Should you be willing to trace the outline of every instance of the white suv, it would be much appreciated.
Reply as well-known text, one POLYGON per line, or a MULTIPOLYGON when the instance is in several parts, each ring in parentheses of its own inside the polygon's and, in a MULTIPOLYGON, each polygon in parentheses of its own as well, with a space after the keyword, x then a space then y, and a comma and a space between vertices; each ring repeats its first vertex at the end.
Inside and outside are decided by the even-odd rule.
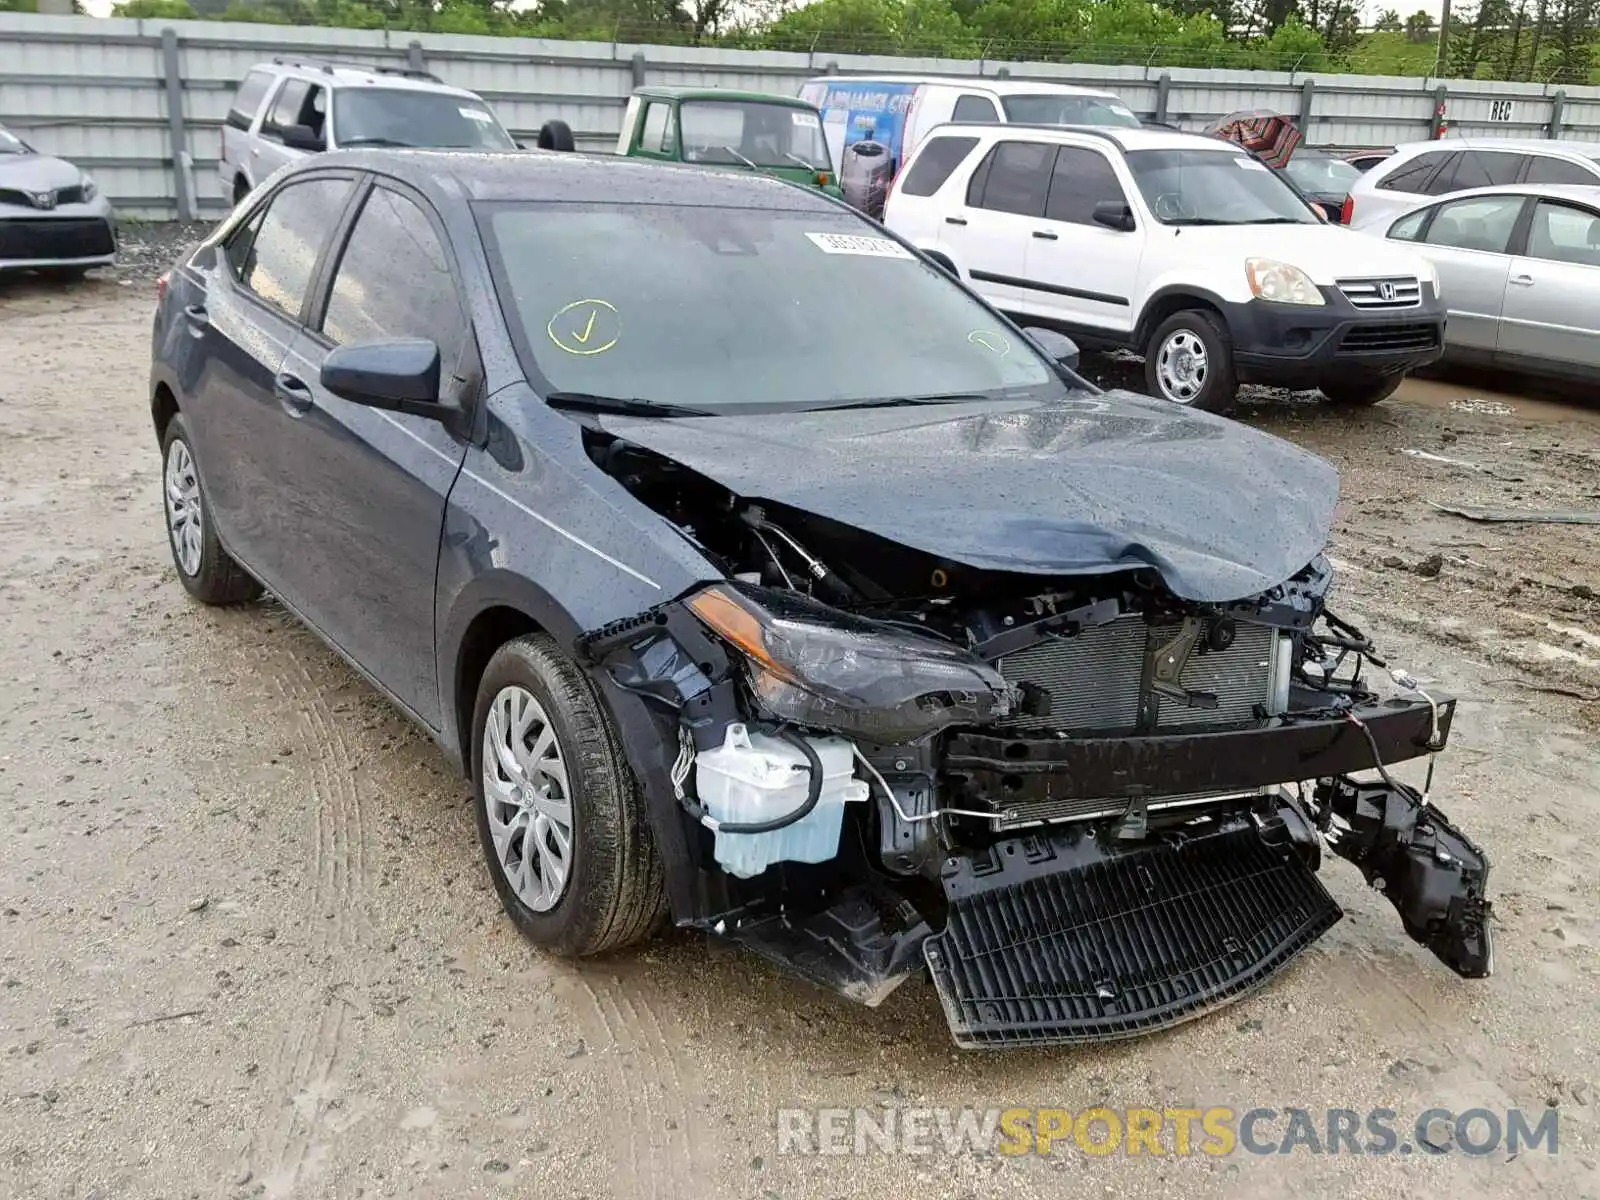
POLYGON ((223 126, 219 159, 219 183, 222 194, 234 204, 281 166, 308 153, 353 146, 457 147, 481 150, 515 149, 516 143, 484 101, 473 92, 448 86, 432 74, 399 68, 344 64, 316 60, 279 58, 252 68, 240 84, 223 126))
POLYGON ((932 131, 897 179, 886 204, 884 224, 962 279, 1003 312, 1073 335, 1086 345, 1127 347, 1145 355, 1148 390, 1173 401, 1215 411, 1228 408, 1240 381, 1319 389, 1336 402, 1374 403, 1390 395, 1406 372, 1442 354, 1444 317, 1435 269, 1415 252, 1325 223, 1281 177, 1241 148, 1211 137, 1152 129, 1102 129, 950 124, 932 131))
POLYGON ((1600 187, 1600 143, 1504 138, 1450 138, 1402 145, 1353 184, 1345 202, 1343 223, 1357 228, 1370 227, 1415 208, 1428 198, 1493 186, 1529 183, 1600 187))

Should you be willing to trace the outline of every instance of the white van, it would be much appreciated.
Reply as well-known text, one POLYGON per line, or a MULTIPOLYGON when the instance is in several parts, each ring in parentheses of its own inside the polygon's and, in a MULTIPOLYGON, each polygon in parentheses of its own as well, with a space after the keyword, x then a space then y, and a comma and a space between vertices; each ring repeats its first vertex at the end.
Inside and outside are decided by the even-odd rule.
POLYGON ((877 144, 890 177, 898 173, 920 141, 936 126, 952 122, 1045 125, 1083 125, 1137 128, 1142 122, 1117 95, 1087 88, 1038 81, 977 77, 874 75, 820 77, 807 82, 800 91, 801 98, 816 106, 821 113, 832 162, 843 172, 847 161, 845 147, 866 141, 877 144))

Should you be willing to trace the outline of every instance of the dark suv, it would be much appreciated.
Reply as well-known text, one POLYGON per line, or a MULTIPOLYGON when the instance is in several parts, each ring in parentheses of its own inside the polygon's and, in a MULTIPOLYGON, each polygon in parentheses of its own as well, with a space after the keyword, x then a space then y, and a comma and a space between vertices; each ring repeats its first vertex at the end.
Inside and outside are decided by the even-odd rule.
POLYGON ((1336 475, 1322 460, 1244 426, 1140 396, 1099 392, 1062 364, 1071 344, 1017 328, 895 237, 815 190, 756 175, 561 155, 335 152, 287 169, 162 279, 150 390, 174 560, 183 586, 204 603, 246 602, 268 589, 440 742, 471 776, 483 849, 505 908, 534 941, 564 953, 591 954, 644 937, 664 919, 722 935, 868 1004, 926 967, 962 1045, 1116 1038, 1181 1021, 1270 977, 1341 916, 1314 873, 1325 843, 1383 883, 1411 934, 1464 976, 1490 970, 1486 859, 1442 814, 1386 767, 1442 748, 1455 706, 1396 672, 1404 697, 1382 700, 1367 639, 1324 609, 1336 475))

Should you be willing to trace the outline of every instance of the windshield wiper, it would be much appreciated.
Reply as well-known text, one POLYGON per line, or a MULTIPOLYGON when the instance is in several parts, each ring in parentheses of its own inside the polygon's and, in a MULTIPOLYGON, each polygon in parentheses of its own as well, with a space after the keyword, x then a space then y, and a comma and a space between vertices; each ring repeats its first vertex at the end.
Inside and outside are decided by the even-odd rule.
POLYGON ((752 171, 758 171, 759 169, 755 163, 731 147, 725 145, 718 147, 737 159, 752 171))
POLYGON ((1190 218, 1175 218, 1164 222, 1170 226, 1180 226, 1184 227, 1197 226, 1231 226, 1241 224, 1240 222, 1204 217, 1192 217, 1190 218))
POLYGON ((710 410, 658 402, 640 398, 624 398, 579 392, 553 391, 545 397, 546 403, 555 408, 591 412, 646 417, 692 417, 717 415, 710 410))
POLYGON ((814 171, 818 170, 817 166, 801 157, 791 153, 784 152, 784 157, 797 164, 801 167, 809 171, 814 171))
POLYGON ((417 144, 381 136, 359 136, 351 138, 341 139, 340 144, 341 148, 361 145, 402 148, 420 148, 417 144))
POLYGON ((807 406, 809 411, 890 407, 901 407, 966 402, 981 402, 997 399, 993 395, 977 392, 952 392, 890 397, 873 398, 807 406))
POLYGON ((1247 224, 1256 225, 1310 224, 1321 222, 1307 221, 1292 217, 1269 217, 1247 222, 1247 224))

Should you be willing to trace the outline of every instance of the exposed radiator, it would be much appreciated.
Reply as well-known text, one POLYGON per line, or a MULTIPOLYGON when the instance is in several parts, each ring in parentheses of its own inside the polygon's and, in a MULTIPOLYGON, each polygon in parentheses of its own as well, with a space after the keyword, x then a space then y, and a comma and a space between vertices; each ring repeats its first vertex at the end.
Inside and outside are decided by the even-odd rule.
MULTIPOLYGON (((1005 726, 1015 729, 1076 731, 1134 729, 1138 724, 1141 682, 1148 650, 1172 640, 1182 628, 1178 622, 1150 625, 1135 614, 1089 628, 1074 637, 1047 640, 999 660, 997 667, 1012 684, 1032 683, 1049 693, 1048 713, 1013 717, 1005 726)), ((1257 705, 1273 704, 1274 640, 1277 632, 1268 626, 1237 623, 1234 641, 1225 651, 1195 649, 1180 679, 1184 688, 1217 696, 1217 708, 1188 707, 1176 700, 1161 698, 1156 723, 1159 728, 1243 723, 1252 719, 1257 705)))

